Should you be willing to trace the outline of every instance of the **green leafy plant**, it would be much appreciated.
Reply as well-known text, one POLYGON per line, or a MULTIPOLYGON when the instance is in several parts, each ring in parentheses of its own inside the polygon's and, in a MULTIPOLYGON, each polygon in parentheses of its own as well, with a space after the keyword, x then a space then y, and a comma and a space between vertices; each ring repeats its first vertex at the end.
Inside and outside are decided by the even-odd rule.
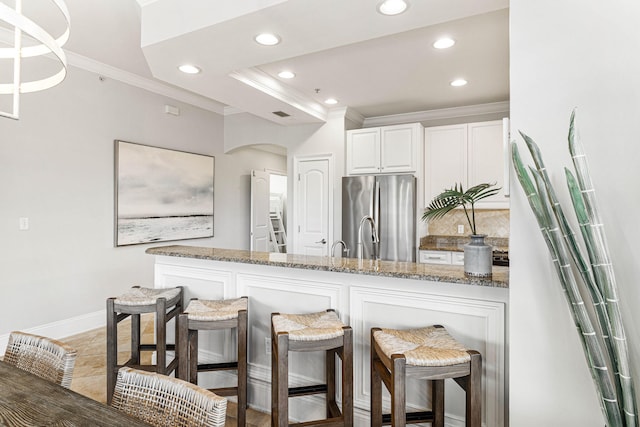
POLYGON ((512 142, 512 157, 516 174, 538 223, 571 311, 572 317, 582 342, 585 355, 600 401, 600 406, 608 427, 638 427, 638 415, 633 378, 630 371, 628 346, 619 305, 617 286, 604 232, 603 223, 599 215, 595 190, 592 184, 584 150, 575 135, 575 110, 571 116, 569 130, 569 148, 576 174, 565 168, 565 174, 572 203, 587 253, 586 258, 559 202, 546 170, 539 148, 530 137, 520 132, 532 156, 536 168, 525 168, 519 154, 517 145, 512 142), (584 300, 580 289, 586 289, 589 297, 584 300))
POLYGON ((462 184, 455 184, 453 188, 447 189, 433 198, 423 213, 422 220, 424 221, 441 218, 454 209, 459 207, 463 208, 468 222, 473 235, 477 234, 475 218, 475 203, 481 200, 499 193, 500 188, 493 188, 496 184, 481 183, 464 191, 462 184))

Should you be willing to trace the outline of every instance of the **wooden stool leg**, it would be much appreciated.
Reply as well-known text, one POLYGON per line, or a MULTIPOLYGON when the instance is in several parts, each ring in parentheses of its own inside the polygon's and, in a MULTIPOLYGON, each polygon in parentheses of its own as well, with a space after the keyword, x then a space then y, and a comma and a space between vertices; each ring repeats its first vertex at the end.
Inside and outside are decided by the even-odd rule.
POLYGON ((288 427, 288 340, 288 334, 281 333, 272 337, 272 344, 276 343, 272 349, 272 427, 288 427))
POLYGON ((342 413, 345 427, 353 426, 353 340, 352 329, 349 327, 344 327, 344 332, 342 352, 342 413))
POLYGON ((404 427, 406 424, 406 398, 405 393, 406 361, 405 356, 393 354, 391 360, 392 364, 391 375, 391 380, 392 390, 390 390, 391 394, 391 409, 392 427, 404 427))
POLYGON ((334 409, 336 406, 336 349, 330 349, 325 351, 325 382, 327 389, 325 401, 326 411, 326 418, 332 418, 334 413, 333 407, 334 409))
POLYGON ((277 425, 278 409, 277 394, 278 384, 277 361, 277 356, 278 348, 277 341, 274 330, 272 324, 271 329, 271 392, 272 396, 271 401, 271 415, 272 421, 271 423, 272 427, 277 425))
POLYGON ((431 396, 431 400, 432 412, 434 417, 432 427, 444 427, 444 386, 445 388, 444 380, 431 380, 431 387, 432 391, 431 396))
POLYGON ((238 312, 237 340, 238 346, 237 352, 238 356, 238 366, 237 370, 238 374, 237 395, 237 425, 240 427, 246 427, 247 394, 248 388, 247 356, 248 314, 246 310, 242 310, 238 312))
POLYGON ((107 373, 107 403, 110 404, 112 399, 116 381, 116 374, 115 370, 117 363, 117 314, 114 307, 115 298, 108 298, 106 310, 107 316, 107 353, 106 357, 107 373))
POLYGON ((141 336, 141 314, 130 314, 131 322, 131 347, 130 356, 133 364, 137 365, 141 364, 140 354, 141 336))
POLYGON ((189 329, 188 334, 188 338, 189 358, 187 362, 189 367, 188 368, 189 375, 187 380, 193 384, 197 385, 198 381, 198 360, 199 356, 198 343, 198 339, 199 335, 198 330, 189 329))
POLYGON ((380 374, 378 373, 376 365, 380 360, 376 352, 375 347, 374 332, 380 330, 380 328, 372 328, 370 334, 370 412, 370 423, 371 427, 382 427, 382 380, 380 374))
POLYGON ((162 374, 166 374, 166 302, 166 298, 158 298, 156 305, 156 363, 157 361, 156 372, 162 374))
POLYGON ((189 350, 189 343, 188 314, 180 314, 177 318, 177 323, 178 327, 177 338, 176 353, 178 356, 178 378, 187 381, 189 380, 189 361, 191 357, 189 350))
POLYGON ((469 351, 471 357, 469 378, 467 382, 466 397, 466 427, 481 427, 482 385, 482 359, 480 354, 476 351, 469 351))

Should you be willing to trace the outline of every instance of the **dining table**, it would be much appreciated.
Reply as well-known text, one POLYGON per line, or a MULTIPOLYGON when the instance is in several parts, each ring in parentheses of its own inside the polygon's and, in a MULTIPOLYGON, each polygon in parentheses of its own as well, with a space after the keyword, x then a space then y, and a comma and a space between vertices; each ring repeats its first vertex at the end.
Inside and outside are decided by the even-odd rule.
POLYGON ((0 426, 19 427, 33 426, 80 427, 123 426, 132 427, 149 425, 118 410, 49 381, 27 372, 0 360, 0 426))

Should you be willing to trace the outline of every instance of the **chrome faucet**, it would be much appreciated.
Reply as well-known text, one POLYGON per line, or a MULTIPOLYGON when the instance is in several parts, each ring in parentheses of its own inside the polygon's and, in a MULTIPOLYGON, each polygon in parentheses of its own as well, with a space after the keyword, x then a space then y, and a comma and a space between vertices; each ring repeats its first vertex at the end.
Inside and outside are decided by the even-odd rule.
POLYGON ((347 256, 348 258, 349 250, 346 244, 343 240, 336 240, 332 245, 330 254, 332 255, 330 256, 334 256, 335 248, 338 244, 342 245, 342 254, 347 256))
POLYGON ((374 219, 368 215, 364 215, 360 221, 358 231, 357 252, 357 256, 358 260, 362 260, 363 254, 362 232, 363 224, 368 221, 371 225, 371 234, 373 246, 372 249, 372 258, 379 259, 379 254, 377 250, 376 245, 380 243, 378 235, 377 227, 374 219))

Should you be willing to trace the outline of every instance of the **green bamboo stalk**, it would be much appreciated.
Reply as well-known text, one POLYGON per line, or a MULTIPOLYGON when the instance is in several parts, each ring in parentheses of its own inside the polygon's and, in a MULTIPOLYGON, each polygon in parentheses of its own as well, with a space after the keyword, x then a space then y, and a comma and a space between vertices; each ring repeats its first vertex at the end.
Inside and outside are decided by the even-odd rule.
POLYGON ((590 239, 594 243, 592 265, 595 281, 602 290, 604 295, 611 326, 614 350, 616 355, 615 361, 622 389, 622 396, 626 425, 630 427, 638 427, 637 407, 634 384, 630 369, 628 347, 620 310, 616 280, 609 253, 603 223, 599 214, 595 191, 591 179, 585 153, 575 134, 575 112, 571 115, 569 138, 569 149, 576 172, 578 185, 581 191, 589 224, 587 232, 591 234, 590 239))
MULTIPOLYGON (((615 376, 617 395, 622 397, 622 387, 616 362, 616 353, 611 339, 612 333, 609 317, 603 297, 598 286, 592 281, 588 285, 593 305, 599 320, 600 326, 603 332, 603 338, 609 354, 609 360, 615 376)), ((580 229, 588 251, 590 260, 592 258, 591 239, 589 231, 589 223, 582 195, 575 178, 571 171, 565 168, 565 173, 568 187, 580 229)), ((619 400, 620 410, 624 410, 622 400, 619 400)))
POLYGON ((531 170, 535 179, 544 213, 551 242, 556 252, 562 274, 561 280, 564 280, 567 291, 568 301, 575 314, 587 351, 587 358, 592 372, 592 376, 596 378, 596 383, 600 390, 601 403, 608 427, 624 427, 625 423, 622 417, 616 392, 616 387, 607 365, 607 360, 588 312, 574 276, 564 239, 554 215, 549 194, 547 192, 545 183, 541 173, 536 170, 531 170))
MULTIPOLYGON (((516 144, 512 142, 512 157, 516 174, 538 223, 552 258, 553 264, 560 281, 563 292, 570 306, 572 318, 581 338, 581 343, 586 357, 599 399, 602 412, 606 419, 609 426, 614 427, 623 426, 618 404, 610 399, 611 394, 615 392, 615 387, 611 383, 611 379, 605 370, 597 369, 598 363, 594 359, 590 346, 599 346, 595 335, 585 335, 579 319, 579 315, 585 315, 584 310, 579 312, 578 308, 584 309, 584 305, 574 304, 567 290, 569 281, 573 274, 570 269, 563 269, 559 256, 558 242, 552 242, 550 228, 551 215, 543 207, 542 199, 524 167, 516 144)), ((595 351, 596 357, 599 352, 595 351)))
MULTIPOLYGON (((554 189, 551 183, 539 148, 535 142, 528 136, 521 132, 520 133, 528 147, 537 169, 541 176, 544 182, 554 214, 570 253, 572 259, 577 268, 584 283, 590 295, 594 308, 600 329, 598 333, 602 338, 605 344, 611 367, 615 367, 615 355, 613 345, 611 338, 612 334, 609 318, 603 299, 602 293, 594 280, 590 266, 586 261, 576 240, 576 236, 571 227, 558 200, 554 189)), ((622 391, 618 379, 616 379, 616 395, 621 396, 622 391)), ((591 253, 587 248, 589 257, 591 260, 591 253)), ((586 247, 589 248, 588 240, 586 247)), ((622 406, 620 399, 618 403, 622 406)))

